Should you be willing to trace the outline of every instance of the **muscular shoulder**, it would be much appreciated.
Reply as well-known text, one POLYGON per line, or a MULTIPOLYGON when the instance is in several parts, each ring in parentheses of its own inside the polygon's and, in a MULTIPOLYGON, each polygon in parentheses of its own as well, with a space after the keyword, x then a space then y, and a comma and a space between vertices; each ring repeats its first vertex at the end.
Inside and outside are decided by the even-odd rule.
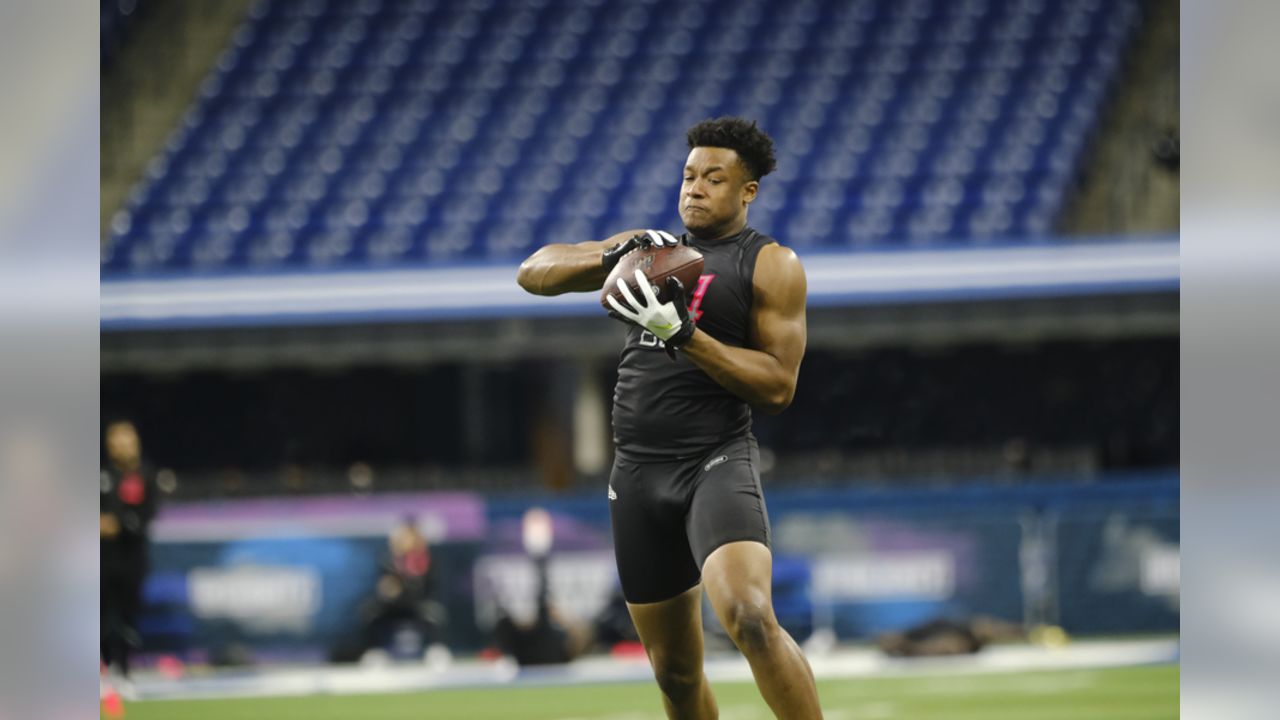
POLYGON ((803 266, 799 258, 793 250, 773 242, 760 249, 754 272, 753 288, 757 304, 788 307, 803 306, 807 290, 807 283, 803 266))

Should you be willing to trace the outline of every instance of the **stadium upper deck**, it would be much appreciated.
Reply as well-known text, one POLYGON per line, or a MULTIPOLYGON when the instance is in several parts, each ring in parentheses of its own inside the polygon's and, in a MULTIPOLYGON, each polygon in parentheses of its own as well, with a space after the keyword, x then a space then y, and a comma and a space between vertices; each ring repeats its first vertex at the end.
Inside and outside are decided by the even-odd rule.
POLYGON ((1139 12, 1134 0, 880 0, 716 3, 709 0, 533 0, 259 1, 202 87, 198 98, 111 224, 101 261, 111 278, 159 272, 242 271, 317 267, 418 266, 453 260, 513 261, 543 242, 592 239, 626 227, 679 227, 675 200, 685 127, 704 117, 735 113, 757 119, 778 141, 779 171, 767 179, 750 221, 796 247, 818 249, 967 246, 999 238, 1033 241, 1051 233, 1139 12))

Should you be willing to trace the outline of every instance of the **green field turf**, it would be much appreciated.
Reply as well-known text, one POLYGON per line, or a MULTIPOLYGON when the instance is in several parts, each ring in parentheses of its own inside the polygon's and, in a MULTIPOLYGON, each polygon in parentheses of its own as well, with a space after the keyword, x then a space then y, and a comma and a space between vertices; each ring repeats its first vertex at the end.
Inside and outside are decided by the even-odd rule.
MULTIPOLYGON (((1176 665, 1109 669, 985 675, 827 680, 818 685, 827 720, 870 720, 892 718, 923 720, 1148 720, 1178 718, 1179 671, 1176 665)), ((546 687, 519 687, 436 691, 408 694, 322 696, 194 701, 143 701, 127 703, 125 720, 522 720, 664 720, 655 685, 636 683, 546 687)), ((719 683, 714 686, 723 720, 767 720, 773 717, 751 684, 719 683)))

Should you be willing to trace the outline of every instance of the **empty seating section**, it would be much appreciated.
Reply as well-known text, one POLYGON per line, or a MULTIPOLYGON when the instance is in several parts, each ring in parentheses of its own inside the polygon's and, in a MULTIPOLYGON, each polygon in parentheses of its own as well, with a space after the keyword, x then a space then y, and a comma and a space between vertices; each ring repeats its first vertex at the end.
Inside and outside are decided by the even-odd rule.
POLYGON ((581 0, 262 0, 254 5, 187 114, 112 222, 102 260, 106 274, 436 263, 463 260, 515 260, 542 243, 597 239, 630 227, 680 228, 676 204, 686 127, 705 117, 734 113, 756 119, 777 141, 779 162, 751 210, 751 224, 798 248, 930 247, 1043 237, 1051 233, 1129 36, 1139 20, 1137 0, 581 0))

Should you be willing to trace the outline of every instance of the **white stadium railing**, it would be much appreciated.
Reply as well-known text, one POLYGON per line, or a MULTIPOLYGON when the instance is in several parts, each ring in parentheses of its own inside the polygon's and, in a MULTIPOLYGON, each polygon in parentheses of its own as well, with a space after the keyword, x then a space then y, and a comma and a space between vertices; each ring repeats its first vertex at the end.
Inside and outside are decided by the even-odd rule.
MULTIPOLYGON (((407 269, 341 270, 262 274, 104 279, 101 285, 101 329, 115 330, 473 319, 479 318, 590 315, 603 312, 594 293, 571 294, 548 298, 530 296, 515 284, 516 265, 484 264, 407 269)), ((841 253, 800 252, 807 273, 810 306, 854 306, 894 303, 1168 291, 1179 288, 1179 246, 1176 236, 1120 242, 1053 244, 955 249, 841 253)))

